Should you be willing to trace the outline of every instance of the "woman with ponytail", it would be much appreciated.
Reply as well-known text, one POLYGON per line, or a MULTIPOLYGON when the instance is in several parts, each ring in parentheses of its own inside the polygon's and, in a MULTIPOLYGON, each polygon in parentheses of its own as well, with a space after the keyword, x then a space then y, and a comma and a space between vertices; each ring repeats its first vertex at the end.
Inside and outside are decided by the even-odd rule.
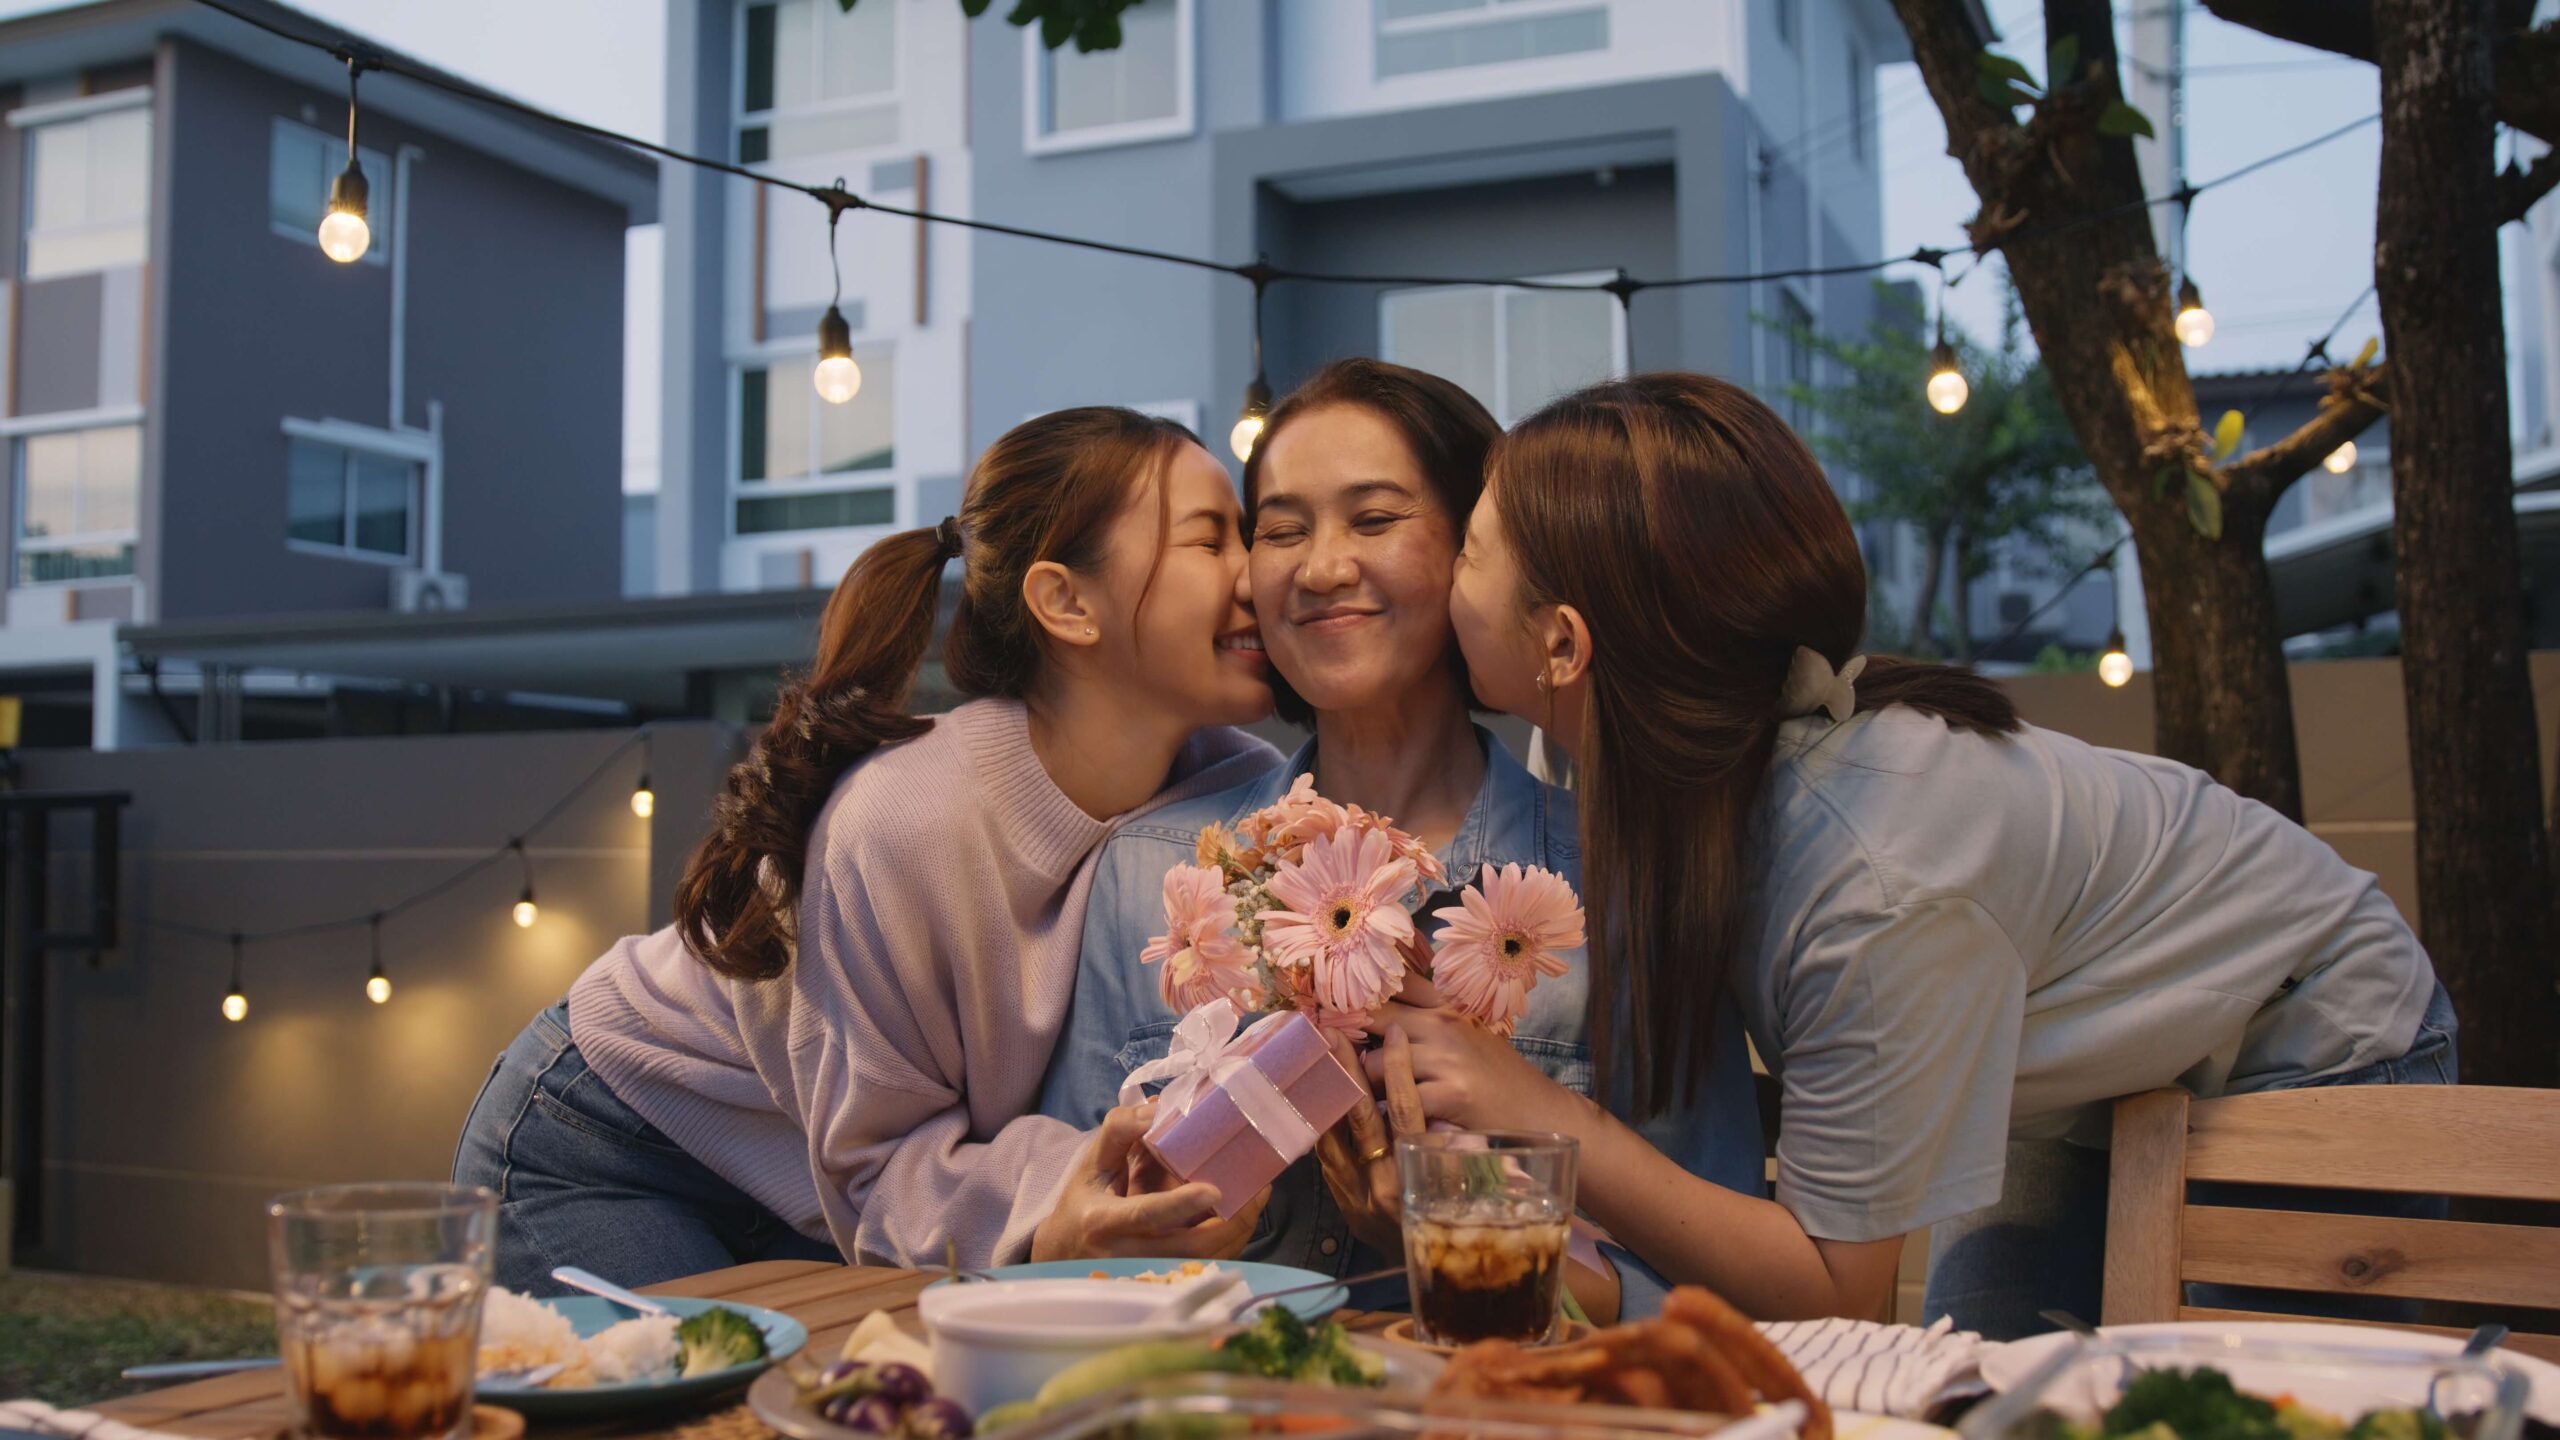
POLYGON ((1133 1183, 1130 1159, 1145 1113, 1121 1110, 1092 1133, 1034 1114, 1043 1068, 1070 1001, 1091 853, 1121 820, 1235 783, 1277 761, 1269 747, 1224 727, 1259 720, 1272 705, 1252 616, 1238 583, 1246 552, 1228 475, 1180 425, 1098 407, 1051 414, 1008 431, 979 460, 959 516, 879 542, 854 564, 824 609, 815 664, 778 696, 774 716, 729 783, 678 890, 674 925, 618 943, 502 1057, 465 1127, 455 1176, 500 1192, 500 1283, 543 1293, 561 1263, 637 1284, 757 1259, 820 1256, 874 1264, 983 1266, 1035 1256, 1231 1254, 1249 1237, 1257 1206, 1221 1223, 1212 1186, 1133 1183), (969 700, 932 719, 907 709, 953 560, 962 575, 941 658, 946 684, 969 700))
POLYGON ((2187 767, 2025 726, 1998 687, 1964 670, 1859 656, 1867 586, 1853 530, 1812 455, 1768 408, 1737 387, 1704 376, 1658 373, 1567 395, 1521 423, 1496 446, 1452 586, 1452 617, 1479 697, 1541 726, 1577 765, 1595 1064, 1632 1067, 1638 1117, 1679 1102, 1710 1071, 1714 1017, 1735 1005, 1782 1090, 1775 1201, 1700 1181, 1595 1104, 1548 1082, 1505 1046, 1423 1008, 1398 1007, 1388 1021, 1408 1039, 1370 1060, 1408 1053, 1426 1112, 1461 1125, 1548 1128, 1580 1137, 1587 1212, 1672 1280, 1708 1284, 1760 1318, 1877 1315, 1890 1298, 1904 1235, 1934 1225, 1930 1310, 1997 1337, 2029 1332, 2041 1306, 2097 1314, 2109 1101, 2172 1083, 2208 1095, 2295 1086, 2452 1080, 2452 1016, 2425 954, 2376 882, 2298 826, 2187 767))

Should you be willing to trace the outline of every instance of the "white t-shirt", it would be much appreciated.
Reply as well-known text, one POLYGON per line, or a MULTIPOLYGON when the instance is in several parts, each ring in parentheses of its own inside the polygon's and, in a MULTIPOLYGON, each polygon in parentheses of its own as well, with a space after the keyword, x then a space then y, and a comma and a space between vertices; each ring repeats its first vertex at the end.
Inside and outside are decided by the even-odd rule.
POLYGON ((1818 714, 1783 726, 1759 825, 1767 859, 1751 963, 1737 977, 1748 1029, 1783 1088, 1777 1197, 1813 1236, 1851 1242, 1887 1238, 1997 1201, 2007 1141, 2082 1134, 2112 1098, 2177 1083, 2203 1096, 2278 1087, 2405 1054, 2434 989, 2433 971, 2416 938, 2374 880, 2299 826, 2178 763, 2102 748, 2033 727, 2000 738, 1968 734, 1916 710, 1891 706, 1836 725, 1818 714))

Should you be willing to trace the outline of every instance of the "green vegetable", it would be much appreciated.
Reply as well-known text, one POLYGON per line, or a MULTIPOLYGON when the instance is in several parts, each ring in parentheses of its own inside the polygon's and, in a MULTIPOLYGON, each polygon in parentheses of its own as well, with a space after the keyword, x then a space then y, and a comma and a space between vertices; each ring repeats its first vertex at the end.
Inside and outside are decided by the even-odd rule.
POLYGON ((676 1328, 679 1372, 688 1378, 763 1359, 769 1353, 762 1333, 738 1311, 718 1306, 682 1320, 676 1328))
POLYGON ((1043 1410, 1158 1376, 1202 1372, 1232 1372, 1243 1368, 1242 1357, 1200 1343, 1183 1341, 1154 1341, 1128 1345, 1090 1357, 1054 1375, 1035 1396, 1033 1403, 1043 1410))
POLYGON ((2205 1367, 2190 1371, 2171 1369, 2148 1370, 2129 1382, 2118 1402, 2104 1414, 2103 1434, 2143 1440, 2292 1440, 2270 1402, 2237 1391, 2225 1374, 2205 1367))
POLYGON ((1384 1362, 1375 1354, 1352 1347, 1346 1330, 1333 1320, 1314 1327, 1280 1305, 1263 1306, 1253 1326, 1229 1338, 1224 1347, 1248 1373, 1279 1380, 1352 1388, 1373 1388, 1384 1383, 1384 1362))
POLYGON ((2401 1408, 2379 1410, 2366 1414, 2346 1431, 2347 1440, 2445 1440, 2446 1431, 2442 1421, 2432 1414, 2416 1409, 2401 1408))
POLYGON ((2277 1406, 2277 1418, 2292 1440, 2345 1440, 2346 1426, 2336 1417, 2314 1407, 2296 1403, 2277 1406))
POLYGON ((1042 1408, 1034 1401, 1016 1401, 990 1409, 977 1419, 977 1434, 989 1435, 1020 1425, 1038 1417, 1042 1408))

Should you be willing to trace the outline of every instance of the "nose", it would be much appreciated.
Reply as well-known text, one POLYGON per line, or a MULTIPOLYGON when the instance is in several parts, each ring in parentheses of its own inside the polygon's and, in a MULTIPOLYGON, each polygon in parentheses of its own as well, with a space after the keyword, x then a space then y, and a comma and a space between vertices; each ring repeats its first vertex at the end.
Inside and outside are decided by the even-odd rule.
POLYGON ((1347 588, 1358 581, 1358 566, 1349 546, 1336 537, 1329 537, 1320 529, 1310 540, 1308 552, 1301 566, 1298 579, 1299 587, 1311 593, 1323 594, 1347 588))
POLYGON ((1250 614, 1254 607, 1253 601, 1251 567, 1249 561, 1250 551, 1240 551, 1233 570, 1232 595, 1236 604, 1250 614))

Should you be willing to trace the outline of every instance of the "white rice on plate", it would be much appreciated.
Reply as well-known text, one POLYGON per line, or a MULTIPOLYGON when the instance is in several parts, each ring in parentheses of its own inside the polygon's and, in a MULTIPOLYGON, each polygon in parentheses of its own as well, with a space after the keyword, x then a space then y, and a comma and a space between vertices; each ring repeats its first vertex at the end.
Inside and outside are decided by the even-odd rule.
POLYGON ((569 1320, 546 1303, 494 1286, 484 1298, 477 1370, 483 1374, 558 1364, 564 1368, 544 1388, 562 1389, 669 1377, 675 1372, 677 1357, 675 1317, 642 1317, 623 1321, 582 1340, 569 1320))

